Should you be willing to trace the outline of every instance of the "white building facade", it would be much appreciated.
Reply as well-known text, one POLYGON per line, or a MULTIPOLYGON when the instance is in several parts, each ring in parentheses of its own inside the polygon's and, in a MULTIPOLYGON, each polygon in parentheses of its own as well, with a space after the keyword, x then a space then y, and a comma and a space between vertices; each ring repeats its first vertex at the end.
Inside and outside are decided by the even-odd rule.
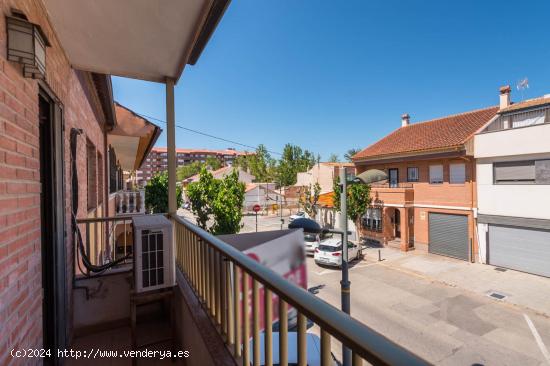
POLYGON ((499 113, 489 125, 474 137, 474 146, 476 165, 478 214, 477 212, 477 229, 481 262, 497 266, 550 277, 550 96, 543 97, 510 105, 510 88, 501 88, 501 103, 499 113))

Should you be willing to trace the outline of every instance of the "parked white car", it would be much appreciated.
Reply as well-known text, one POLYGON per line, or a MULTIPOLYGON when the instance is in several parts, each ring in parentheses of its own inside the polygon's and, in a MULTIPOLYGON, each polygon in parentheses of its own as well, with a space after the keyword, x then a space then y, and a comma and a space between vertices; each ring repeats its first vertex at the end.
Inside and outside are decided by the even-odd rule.
POLYGON ((295 219, 304 218, 310 218, 308 214, 307 213, 303 211, 300 211, 295 214, 291 215, 289 218, 289 222, 291 222, 295 220, 295 219))
MULTIPOLYGON (((340 267, 342 264, 342 242, 340 238, 333 238, 335 237, 322 241, 318 247, 315 251, 314 255, 314 259, 317 264, 320 264, 340 267)), ((361 258, 362 254, 361 248, 357 245, 353 243, 348 241, 348 262, 361 258)))
POLYGON ((304 236, 305 249, 306 255, 313 256, 316 248, 320 245, 321 239, 320 235, 319 234, 315 234, 305 233, 304 236))
MULTIPOLYGON (((307 357, 306 361, 308 366, 321 366, 321 344, 319 336, 311 333, 306 333, 307 353, 307 357)), ((288 332, 288 341, 287 345, 288 353, 288 365, 298 365, 297 338, 297 332, 288 332)), ((272 365, 279 365, 279 333, 273 331, 272 336, 272 365)), ((265 359, 265 343, 264 333, 260 333, 260 366, 264 366, 266 364, 265 359)), ((251 366, 252 364, 254 350, 252 338, 249 343, 251 366)), ((336 365, 333 355, 332 365, 336 365)))

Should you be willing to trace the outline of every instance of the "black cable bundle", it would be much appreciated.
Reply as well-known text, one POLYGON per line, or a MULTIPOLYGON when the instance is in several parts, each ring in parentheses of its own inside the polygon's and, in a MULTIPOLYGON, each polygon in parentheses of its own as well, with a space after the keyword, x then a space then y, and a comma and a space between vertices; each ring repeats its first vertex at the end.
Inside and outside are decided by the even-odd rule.
POLYGON ((72 206, 71 216, 74 236, 78 244, 77 256, 82 256, 82 262, 88 271, 83 271, 80 265, 80 261, 77 257, 77 263, 82 273, 88 276, 88 272, 101 273, 108 269, 113 267, 124 261, 130 257, 130 253, 123 257, 100 266, 94 265, 90 260, 85 251, 82 238, 82 235, 79 227, 78 227, 76 214, 78 211, 78 175, 76 163, 77 137, 82 133, 82 129, 72 128, 71 131, 70 141, 71 149, 71 169, 72 206))

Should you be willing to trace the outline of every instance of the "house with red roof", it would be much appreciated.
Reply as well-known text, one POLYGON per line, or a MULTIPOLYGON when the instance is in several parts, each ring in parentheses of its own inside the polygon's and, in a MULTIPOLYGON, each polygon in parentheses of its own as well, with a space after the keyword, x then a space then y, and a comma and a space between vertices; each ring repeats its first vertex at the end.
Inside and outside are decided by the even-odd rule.
POLYGON ((380 169, 387 173, 389 180, 371 185, 372 203, 362 219, 362 236, 387 245, 396 246, 405 251, 414 249, 472 261, 476 259, 477 242, 475 230, 476 202, 476 179, 473 140, 475 134, 497 117, 498 105, 426 121, 411 123, 408 113, 402 116, 401 126, 388 135, 356 154, 353 159, 358 174, 370 169, 380 169))

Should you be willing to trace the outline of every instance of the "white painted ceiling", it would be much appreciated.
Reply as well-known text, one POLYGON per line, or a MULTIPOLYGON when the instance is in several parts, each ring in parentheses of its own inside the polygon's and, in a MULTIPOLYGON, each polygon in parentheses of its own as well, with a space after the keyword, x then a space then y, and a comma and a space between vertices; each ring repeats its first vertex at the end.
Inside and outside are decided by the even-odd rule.
POLYGON ((211 0, 46 0, 45 5, 57 35, 73 67, 81 70, 162 82, 168 77, 177 80, 182 72, 211 4, 211 0))

